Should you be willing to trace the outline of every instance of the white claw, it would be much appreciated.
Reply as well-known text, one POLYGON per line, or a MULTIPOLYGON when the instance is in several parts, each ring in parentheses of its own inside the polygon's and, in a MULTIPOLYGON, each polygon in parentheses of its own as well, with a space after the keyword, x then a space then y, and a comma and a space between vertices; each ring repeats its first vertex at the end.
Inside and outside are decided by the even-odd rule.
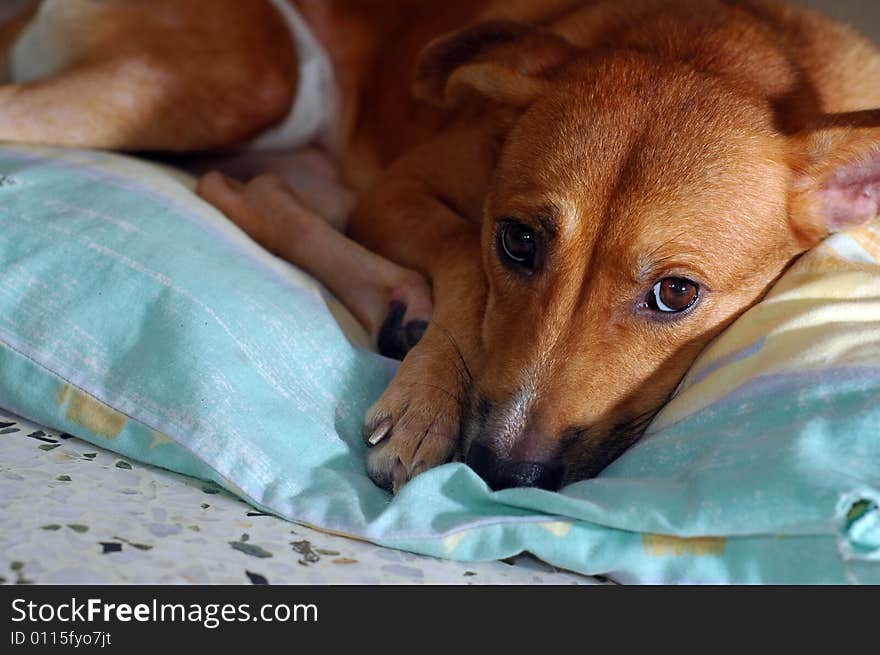
POLYGON ((391 430, 392 424, 391 420, 385 420, 376 428, 367 440, 370 446, 375 446, 385 438, 391 430))

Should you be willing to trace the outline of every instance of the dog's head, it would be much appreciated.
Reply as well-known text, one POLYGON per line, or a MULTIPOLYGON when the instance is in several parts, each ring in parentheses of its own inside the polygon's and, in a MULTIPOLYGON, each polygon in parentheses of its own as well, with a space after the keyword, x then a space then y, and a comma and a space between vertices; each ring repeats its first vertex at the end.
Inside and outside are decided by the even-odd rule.
POLYGON ((511 23, 488 23, 436 43, 423 56, 417 90, 422 96, 447 105, 480 98, 515 116, 501 150, 485 206, 481 247, 489 294, 482 329, 484 358, 475 369, 470 407, 463 424, 468 462, 495 487, 536 486, 551 488, 596 474, 638 438, 707 342, 760 299, 793 259, 831 233, 875 217, 880 199, 880 139, 877 131, 829 125, 792 136, 781 132, 771 103, 713 75, 637 53, 580 51, 553 34, 511 23))

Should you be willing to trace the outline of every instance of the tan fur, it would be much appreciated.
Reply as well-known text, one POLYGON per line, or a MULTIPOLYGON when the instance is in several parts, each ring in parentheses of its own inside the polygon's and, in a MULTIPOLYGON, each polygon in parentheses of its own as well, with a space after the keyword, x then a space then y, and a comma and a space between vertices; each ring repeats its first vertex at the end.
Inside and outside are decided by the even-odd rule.
POLYGON ((249 138, 284 115, 293 98, 297 75, 295 51, 274 9, 266 3, 230 0, 128 0, 49 0, 58 19, 49 21, 68 56, 64 68, 53 75, 26 83, 0 86, 0 140, 135 150, 191 150, 231 146, 249 138))

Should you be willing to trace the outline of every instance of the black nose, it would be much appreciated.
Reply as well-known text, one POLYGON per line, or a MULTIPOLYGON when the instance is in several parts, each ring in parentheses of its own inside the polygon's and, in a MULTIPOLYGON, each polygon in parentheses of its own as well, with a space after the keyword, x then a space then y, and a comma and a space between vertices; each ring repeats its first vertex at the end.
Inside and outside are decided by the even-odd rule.
POLYGON ((557 490, 560 486, 562 475, 562 469, 535 462, 513 462, 504 460, 496 456, 488 447, 475 443, 470 448, 465 462, 485 480, 494 491, 514 487, 536 487, 549 490, 557 490))

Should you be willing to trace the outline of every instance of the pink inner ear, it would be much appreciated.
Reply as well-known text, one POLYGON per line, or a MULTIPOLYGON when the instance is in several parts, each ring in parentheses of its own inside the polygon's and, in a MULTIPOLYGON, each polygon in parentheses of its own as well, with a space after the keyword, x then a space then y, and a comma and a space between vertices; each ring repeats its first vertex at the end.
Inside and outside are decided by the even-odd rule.
POLYGON ((868 158, 853 164, 846 165, 836 171, 823 186, 819 194, 824 206, 828 230, 835 232, 863 224, 877 217, 880 212, 880 150, 868 158))

